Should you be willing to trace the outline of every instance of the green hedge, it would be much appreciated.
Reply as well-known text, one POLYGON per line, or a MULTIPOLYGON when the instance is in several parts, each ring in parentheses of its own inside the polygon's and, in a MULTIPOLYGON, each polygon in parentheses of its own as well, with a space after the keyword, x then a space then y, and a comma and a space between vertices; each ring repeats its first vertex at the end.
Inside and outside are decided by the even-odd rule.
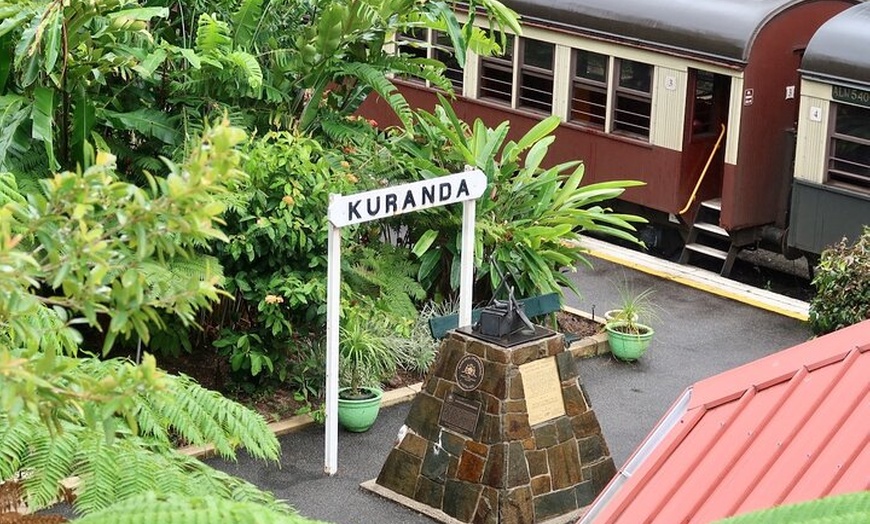
POLYGON ((845 238, 823 252, 812 283, 817 292, 810 305, 809 319, 812 331, 818 335, 829 333, 870 318, 870 227, 865 226, 861 235, 854 244, 848 244, 845 238))

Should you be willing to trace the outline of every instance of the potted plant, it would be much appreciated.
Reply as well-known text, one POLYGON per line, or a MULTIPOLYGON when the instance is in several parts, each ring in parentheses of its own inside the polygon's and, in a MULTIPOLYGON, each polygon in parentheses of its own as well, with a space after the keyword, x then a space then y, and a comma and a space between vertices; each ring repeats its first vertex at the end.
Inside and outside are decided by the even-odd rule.
POLYGON ((367 318, 363 318, 361 310, 357 308, 349 308, 340 331, 340 349, 339 380, 340 384, 338 404, 338 423, 350 432, 365 432, 374 424, 378 414, 383 393, 380 387, 381 380, 395 372, 396 357, 388 342, 388 338, 378 330, 378 322, 367 318))
POLYGON ((653 328, 646 324, 654 315, 651 297, 654 293, 654 289, 648 288, 638 293, 634 293, 629 287, 622 287, 620 291, 620 304, 618 308, 607 312, 610 318, 606 318, 605 327, 611 352, 616 358, 626 361, 634 361, 641 357, 646 351, 654 334, 653 328))

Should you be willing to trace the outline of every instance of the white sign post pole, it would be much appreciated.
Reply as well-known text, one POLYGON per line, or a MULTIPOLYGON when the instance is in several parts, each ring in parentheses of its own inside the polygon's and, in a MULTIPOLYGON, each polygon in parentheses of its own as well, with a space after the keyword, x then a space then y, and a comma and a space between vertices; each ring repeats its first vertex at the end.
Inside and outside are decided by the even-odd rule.
POLYGON ((325 473, 332 476, 337 472, 338 442, 338 390, 340 307, 340 244, 342 227, 429 208, 463 202, 463 223, 461 243, 460 276, 460 304, 459 327, 471 325, 471 309, 472 295, 476 199, 480 197, 486 188, 487 182, 485 174, 477 169, 469 171, 351 195, 331 194, 328 212, 329 225, 328 240, 327 311, 326 407, 325 420, 325 473))
MULTIPOLYGON (((335 226, 330 222, 328 226, 328 261, 327 284, 327 316, 326 335, 327 339, 326 372, 326 412, 325 425, 326 429, 325 444, 325 472, 329 475, 333 475, 337 472, 338 450, 338 425, 337 421, 338 403, 339 337, 340 321, 340 253, 341 229, 335 226)), ((331 201, 334 195, 330 195, 331 201)))
POLYGON ((462 235, 461 240, 460 265, 460 293, 458 326, 462 327, 471 325, 472 319, 473 266, 474 256, 475 232, 476 200, 463 201, 462 235))

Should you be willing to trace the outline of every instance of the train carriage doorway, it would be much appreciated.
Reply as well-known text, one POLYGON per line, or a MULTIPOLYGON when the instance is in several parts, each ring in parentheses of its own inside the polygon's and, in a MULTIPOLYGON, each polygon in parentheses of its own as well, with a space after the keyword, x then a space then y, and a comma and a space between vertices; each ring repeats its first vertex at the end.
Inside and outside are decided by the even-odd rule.
POLYGON ((722 125, 727 124, 731 84, 730 77, 702 70, 690 69, 688 79, 687 101, 681 180, 681 191, 687 200, 699 178, 703 175, 704 179, 694 203, 721 196, 724 167, 724 158, 725 140, 723 135, 719 149, 714 153, 714 149, 722 131, 722 125), (713 157, 705 174, 703 172, 712 154, 713 157))

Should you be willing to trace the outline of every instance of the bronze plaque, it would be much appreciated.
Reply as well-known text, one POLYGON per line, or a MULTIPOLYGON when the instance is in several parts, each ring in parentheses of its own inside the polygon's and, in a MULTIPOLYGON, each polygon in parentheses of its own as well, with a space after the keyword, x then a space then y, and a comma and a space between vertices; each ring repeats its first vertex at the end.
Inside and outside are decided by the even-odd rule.
POLYGON ((469 354, 462 357, 458 363, 455 372, 455 378, 458 385, 463 391, 469 392, 478 388, 482 382, 484 375, 484 367, 480 358, 474 355, 469 354))
POLYGON ((565 415, 564 403, 560 381, 555 357, 549 357, 524 364, 519 366, 524 388, 524 392, 530 427, 557 417, 565 415))
POLYGON ((481 408, 481 402, 464 398, 449 394, 443 404, 439 420, 439 425, 456 431, 472 438, 474 437, 478 422, 481 408))

